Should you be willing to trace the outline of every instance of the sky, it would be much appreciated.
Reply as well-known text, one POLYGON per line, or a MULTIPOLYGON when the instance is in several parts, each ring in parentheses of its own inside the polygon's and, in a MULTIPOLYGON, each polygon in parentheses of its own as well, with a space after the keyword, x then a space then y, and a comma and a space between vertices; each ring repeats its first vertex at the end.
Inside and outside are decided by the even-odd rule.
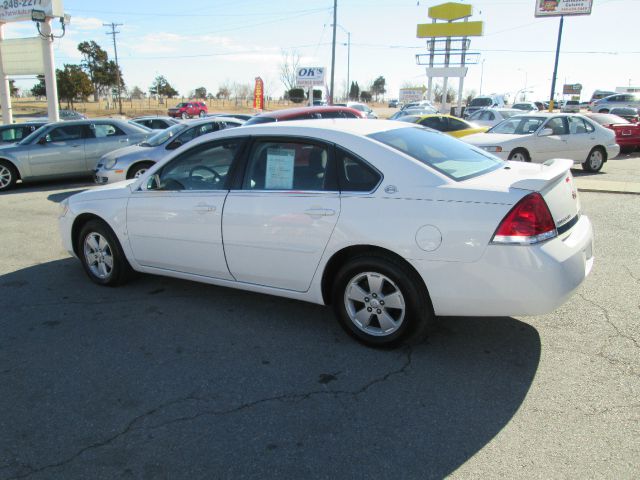
MULTIPOLYGON (((282 0, 192 0, 182 3, 153 0, 112 0, 105 2, 90 0, 64 0, 64 11, 72 16, 65 37, 54 41, 55 66, 80 63, 81 57, 76 47, 81 41, 94 40, 113 58, 113 43, 105 23, 119 23, 117 41, 119 61, 127 88, 137 86, 146 92, 156 76, 163 75, 184 97, 200 85, 214 93, 224 84, 253 84, 255 76, 264 79, 266 95, 278 97, 285 91, 279 74, 284 52, 297 52, 301 58, 300 66, 323 66, 330 70, 333 11, 333 0, 309 0, 294 2, 282 0)), ((427 84, 425 68, 416 64, 415 55, 427 53, 426 40, 415 37, 418 23, 430 23, 428 8, 445 2, 418 0, 338 0, 337 17, 335 83, 336 96, 343 95, 349 65, 350 79, 364 89, 381 75, 386 79, 387 98, 397 98, 400 87, 427 84), (348 58, 348 33, 351 41, 348 58)), ((528 100, 549 100, 559 18, 534 18, 535 0, 477 0, 469 3, 473 6, 473 16, 468 19, 484 21, 484 36, 471 38, 470 51, 479 53, 478 64, 470 66, 464 84, 464 93, 490 93, 515 95, 524 90, 528 100)), ((640 44, 638 27, 640 0, 594 0, 592 15, 565 17, 559 63, 556 91, 561 91, 563 83, 580 83, 584 86, 581 100, 587 101, 595 89, 612 90, 626 85, 640 86, 640 44)), ((5 28, 5 38, 22 38, 36 36, 35 24, 29 21, 9 24, 5 28)), ((18 87, 30 89, 34 78, 17 78, 18 87)), ((61 33, 56 20, 53 33, 61 33)), ((457 79, 449 82, 457 90, 457 79)))

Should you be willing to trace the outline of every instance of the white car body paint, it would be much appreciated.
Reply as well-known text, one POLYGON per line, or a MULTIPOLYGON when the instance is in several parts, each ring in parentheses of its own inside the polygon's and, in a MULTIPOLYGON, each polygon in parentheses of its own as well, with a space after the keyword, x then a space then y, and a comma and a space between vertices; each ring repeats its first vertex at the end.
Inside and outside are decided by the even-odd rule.
POLYGON ((320 120, 258 125, 208 134, 176 150, 137 180, 122 182, 74 195, 68 199, 68 211, 60 220, 60 230, 65 248, 75 256, 71 235, 73 222, 81 214, 94 214, 109 224, 117 236, 132 267, 139 271, 323 304, 322 279, 327 264, 336 253, 355 245, 370 245, 388 250, 404 258, 422 277, 429 292, 436 315, 467 315, 482 316, 540 314, 557 308, 578 287, 592 268, 592 228, 587 216, 580 215, 568 161, 556 161, 549 166, 508 162, 504 168, 466 180, 457 182, 398 151, 362 136, 375 132, 398 128, 420 128, 398 122, 380 121, 320 120), (199 198, 197 193, 145 191, 147 180, 169 160, 200 144, 216 139, 264 135, 307 137, 336 143, 362 157, 383 174, 383 179, 372 193, 218 191, 199 198), (558 229, 573 217, 576 224, 559 236, 532 246, 490 244, 497 225, 520 199, 536 189, 545 197, 558 229), (441 243, 432 250, 421 248, 415 237, 426 224, 441 232, 441 243), (178 241, 184 246, 183 259, 161 260, 164 242, 178 241), (214 208, 199 214, 188 210, 203 203, 214 208), (195 225, 203 221, 207 223, 205 239, 195 225), (212 259, 201 260, 210 251, 212 259), (223 267, 225 257, 230 270, 223 267))

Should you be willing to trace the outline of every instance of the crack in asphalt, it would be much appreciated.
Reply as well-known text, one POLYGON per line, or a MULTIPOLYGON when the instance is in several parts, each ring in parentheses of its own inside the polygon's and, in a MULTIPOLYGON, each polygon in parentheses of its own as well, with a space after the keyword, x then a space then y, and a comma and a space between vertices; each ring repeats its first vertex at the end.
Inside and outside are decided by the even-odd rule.
MULTIPOLYGON (((190 421, 205 416, 216 416, 227 415, 252 408, 265 403, 284 401, 303 401, 318 395, 330 395, 334 396, 349 395, 356 397, 365 392, 375 385, 385 382, 393 376, 405 373, 412 363, 412 351, 411 347, 405 347, 405 360, 400 367, 370 381, 357 390, 319 390, 303 393, 292 393, 269 397, 241 404, 233 408, 222 410, 204 410, 192 415, 175 418, 149 427, 147 429, 157 429, 172 424, 190 421)), ((5 479, 12 480, 22 479, 52 469, 66 466, 88 451, 104 447, 136 430, 144 430, 144 427, 136 428, 136 424, 166 408, 175 405, 191 401, 207 401, 211 398, 197 396, 193 392, 187 396, 172 400, 159 405, 135 417, 121 430, 108 438, 84 447, 64 460, 39 467, 33 467, 27 464, 18 464, 23 468, 29 469, 29 471, 5 479)))
POLYGON ((608 310, 594 301, 586 298, 583 294, 578 294, 582 299, 601 310, 604 314, 605 318, 607 322, 616 332, 616 336, 630 340, 634 344, 636 348, 640 348, 640 345, 637 340, 633 337, 621 331, 619 327, 611 320, 608 310))

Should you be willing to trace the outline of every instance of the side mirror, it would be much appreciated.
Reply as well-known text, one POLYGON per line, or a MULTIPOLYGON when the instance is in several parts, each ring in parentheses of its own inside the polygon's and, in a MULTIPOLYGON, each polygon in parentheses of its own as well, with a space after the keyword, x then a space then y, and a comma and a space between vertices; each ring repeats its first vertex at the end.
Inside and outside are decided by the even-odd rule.
POLYGON ((176 139, 167 145, 166 149, 169 150, 173 150, 179 148, 183 144, 181 140, 176 139))
POLYGON ((45 145, 47 142, 47 135, 44 135, 38 139, 37 143, 41 145, 45 145))
POLYGON ((553 130, 550 128, 544 128, 539 134, 539 136, 549 136, 553 135, 553 130))

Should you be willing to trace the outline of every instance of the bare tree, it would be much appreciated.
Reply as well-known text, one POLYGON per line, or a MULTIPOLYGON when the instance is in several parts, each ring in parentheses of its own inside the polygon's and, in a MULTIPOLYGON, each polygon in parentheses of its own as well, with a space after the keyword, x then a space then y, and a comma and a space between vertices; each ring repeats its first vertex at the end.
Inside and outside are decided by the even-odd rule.
POLYGON ((300 53, 294 50, 289 51, 283 50, 282 53, 282 61, 280 65, 280 79, 285 87, 285 91, 288 91, 296 86, 296 74, 301 58, 300 53))

